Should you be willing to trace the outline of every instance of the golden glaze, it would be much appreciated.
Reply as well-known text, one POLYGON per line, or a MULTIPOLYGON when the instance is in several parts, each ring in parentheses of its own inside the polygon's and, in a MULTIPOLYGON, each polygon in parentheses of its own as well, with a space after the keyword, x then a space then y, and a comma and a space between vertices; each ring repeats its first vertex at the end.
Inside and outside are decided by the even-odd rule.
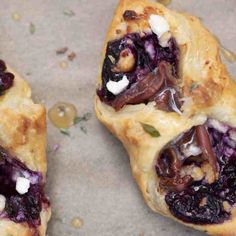
MULTIPOLYGON (((173 139, 181 133, 197 125, 202 124, 206 121, 207 117, 211 117, 236 127, 236 85, 221 62, 218 43, 212 35, 202 24, 199 19, 190 15, 169 10, 160 4, 151 2, 147 0, 121 0, 117 9, 106 38, 102 54, 102 63, 105 56, 107 42, 121 37, 128 32, 136 32, 151 31, 147 22, 149 14, 158 14, 164 16, 170 26, 172 34, 176 39, 181 51, 180 66, 180 76, 184 93, 184 112, 182 117, 175 113, 167 113, 163 111, 157 110, 154 103, 134 105, 128 105, 116 113, 113 108, 101 102, 97 95, 95 98, 95 107, 98 119, 116 136, 121 140, 129 155, 132 169, 133 175, 142 191, 144 198, 148 205, 155 211, 161 214, 174 219, 181 223, 199 230, 204 231, 211 235, 224 236, 236 236, 236 213, 233 209, 232 216, 232 220, 227 221, 223 224, 213 225, 196 225, 184 223, 172 216, 165 202, 165 192, 159 189, 159 181, 154 168, 155 158, 157 154, 169 141, 173 139), (161 138, 154 138, 144 132, 140 123, 147 123, 152 125, 157 128, 161 135, 161 138), (133 10, 144 16, 138 20, 125 22, 122 16, 125 10, 133 10), (192 83, 196 83, 198 87, 191 92, 191 87, 192 83)), ((96 85, 99 87, 101 83, 101 68, 96 85)))
MULTIPOLYGON (((2 96, 0 96, 0 111, 1 115, 0 130, 0 144, 14 156, 15 156, 24 163, 32 170, 42 172, 44 179, 44 183, 46 180, 46 174, 47 168, 45 148, 46 150, 46 118, 45 109, 42 105, 34 104, 31 98, 31 90, 27 83, 8 67, 8 71, 12 72, 15 76, 14 85, 2 96)), ((41 226, 36 229, 31 228, 26 224, 18 224, 6 219, 0 219, 0 236, 45 236, 46 234, 47 223, 50 219, 51 211, 50 207, 45 206, 41 213, 41 226)))

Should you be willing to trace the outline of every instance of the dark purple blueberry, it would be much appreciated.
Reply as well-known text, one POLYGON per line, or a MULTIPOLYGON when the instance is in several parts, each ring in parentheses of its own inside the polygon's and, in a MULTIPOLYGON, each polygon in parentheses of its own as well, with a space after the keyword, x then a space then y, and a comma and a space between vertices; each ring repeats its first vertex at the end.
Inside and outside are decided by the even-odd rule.
POLYGON ((0 59, 0 72, 4 72, 7 68, 6 69, 6 65, 4 61, 0 59))
POLYGON ((4 93, 4 91, 10 88, 13 84, 14 79, 14 75, 12 73, 8 72, 6 72, 7 67, 6 66, 5 62, 2 60, 0 60, 0 95, 4 93))
POLYGON ((185 193, 186 194, 176 196, 173 192, 166 196, 166 201, 168 205, 172 205, 170 209, 172 213, 182 220, 189 223, 200 224, 208 224, 221 223, 231 215, 224 210, 222 200, 218 196, 214 196, 200 191, 198 191, 193 194, 189 194, 185 193))
POLYGON ((0 91, 1 93, 10 88, 13 84, 14 76, 13 74, 8 72, 4 73, 2 73, 4 72, 0 73, 0 91))

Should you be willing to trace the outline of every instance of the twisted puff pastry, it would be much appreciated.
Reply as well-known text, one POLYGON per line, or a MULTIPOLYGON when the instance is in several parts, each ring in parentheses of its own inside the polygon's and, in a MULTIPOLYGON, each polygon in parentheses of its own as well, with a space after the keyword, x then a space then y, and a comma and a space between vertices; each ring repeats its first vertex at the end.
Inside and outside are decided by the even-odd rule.
MULTIPOLYGON (((161 178, 155 169, 156 164, 162 150, 172 141, 191 128, 200 126, 208 122, 209 118, 220 122, 231 127, 236 127, 236 85, 228 73, 220 58, 218 41, 202 24, 199 19, 190 15, 184 13, 180 13, 170 10, 159 4, 150 2, 146 0, 121 0, 116 11, 111 25, 106 38, 102 54, 103 61, 105 59, 107 50, 108 43, 121 38, 128 34, 137 33, 150 32, 150 26, 148 22, 148 18, 152 14, 162 16, 168 23, 170 27, 170 32, 176 41, 180 51, 178 69, 179 85, 182 95, 182 115, 175 112, 168 112, 157 108, 155 102, 149 101, 145 103, 135 104, 127 104, 120 109, 114 109, 111 105, 101 100, 101 96, 96 95, 95 102, 96 112, 98 118, 115 136, 121 140, 129 155, 133 175, 139 186, 143 194, 144 199, 151 209, 163 215, 171 218, 190 227, 206 232, 211 235, 226 236, 232 236, 236 235, 236 212, 233 204, 230 208, 230 216, 226 219, 217 223, 206 223, 188 222, 174 215, 166 201, 168 189, 160 185, 161 178), (143 129, 142 124, 148 124, 157 129, 160 133, 160 137, 154 138, 143 129), (124 13, 128 10, 130 19, 125 20, 124 13)), ((219 176, 219 172, 212 178, 212 169, 209 165, 205 171, 205 175, 210 176, 210 182, 216 181, 219 176)), ((97 88, 100 89, 103 83, 102 76, 102 66, 97 83, 97 88)))

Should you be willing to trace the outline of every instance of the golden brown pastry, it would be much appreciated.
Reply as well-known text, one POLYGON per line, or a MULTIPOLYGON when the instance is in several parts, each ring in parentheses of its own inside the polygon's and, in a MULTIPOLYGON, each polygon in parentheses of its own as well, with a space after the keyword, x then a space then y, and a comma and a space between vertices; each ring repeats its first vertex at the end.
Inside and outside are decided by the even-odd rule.
POLYGON ((1 115, 0 130, 0 236, 45 236, 47 226, 51 213, 49 202, 44 192, 44 187, 46 179, 46 173, 47 167, 45 151, 46 147, 46 131, 45 110, 43 106, 34 104, 31 98, 31 91, 27 83, 22 79, 13 71, 9 67, 7 68, 4 61, 0 60, 0 111, 1 115))
POLYGON ((202 24, 199 19, 190 15, 169 10, 162 5, 144 0, 121 0, 117 9, 106 38, 102 56, 103 60, 97 83, 97 94, 95 100, 96 113, 99 120, 116 136, 120 139, 129 154, 132 171, 146 202, 153 210, 184 224, 212 235, 225 236, 232 236, 236 235, 236 117, 236 85, 221 62, 218 42, 214 37, 202 24))

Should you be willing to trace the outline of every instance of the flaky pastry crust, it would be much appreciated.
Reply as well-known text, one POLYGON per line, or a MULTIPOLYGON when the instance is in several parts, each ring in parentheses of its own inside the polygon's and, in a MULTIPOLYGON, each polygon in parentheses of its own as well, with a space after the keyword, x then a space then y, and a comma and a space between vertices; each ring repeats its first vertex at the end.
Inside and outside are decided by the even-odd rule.
MULTIPOLYGON (((31 98, 31 90, 28 84, 16 73, 8 67, 8 71, 14 74, 15 77, 13 86, 0 97, 0 111, 1 115, 0 130, 0 145, 3 147, 14 156, 15 156, 27 166, 30 170, 41 172, 45 183, 46 179, 47 164, 46 155, 46 114, 45 109, 42 105, 34 104, 31 98)), ((51 215, 51 210, 49 206, 43 206, 43 209, 40 215, 41 221, 41 225, 37 228, 29 227, 27 223, 22 224, 13 222, 13 221, 6 219, 0 219, 0 236, 45 236, 47 225, 51 215)))
MULTIPOLYGON (((102 103, 97 95, 95 98, 95 106, 98 119, 117 137, 121 140, 129 155, 133 175, 138 184, 149 207, 163 215, 171 218, 181 223, 199 230, 206 232, 211 235, 224 236, 232 236, 236 235, 236 213, 233 209, 231 219, 221 224, 205 225, 197 225, 184 223, 173 216, 170 212, 165 200, 165 192, 158 189, 159 181, 154 168, 157 154, 167 143, 182 133, 194 126, 205 123, 208 117, 213 118, 226 123, 236 128, 236 85, 228 73, 220 58, 219 44, 213 35, 204 27, 199 19, 185 13, 180 13, 167 9, 163 5, 145 0, 120 0, 119 6, 116 10, 114 17, 106 38, 102 54, 102 63, 105 56, 107 43, 112 40, 120 38, 128 33, 136 32, 151 31, 146 19, 135 21, 124 21, 123 14, 126 10, 133 10, 137 13, 146 15, 155 14, 163 16, 168 22, 170 26, 170 30, 180 49, 180 60, 179 71, 184 98, 183 115, 172 112, 168 113, 163 111, 157 110, 155 103, 151 102, 147 104, 131 105, 127 105, 119 111, 115 111, 112 107, 102 103), (162 137, 154 138, 144 132, 141 123, 146 123, 155 127, 160 133, 162 137), (191 85, 196 82, 198 86, 195 90, 191 90, 191 85)), ((96 86, 99 88, 101 84, 101 68, 96 86)))

